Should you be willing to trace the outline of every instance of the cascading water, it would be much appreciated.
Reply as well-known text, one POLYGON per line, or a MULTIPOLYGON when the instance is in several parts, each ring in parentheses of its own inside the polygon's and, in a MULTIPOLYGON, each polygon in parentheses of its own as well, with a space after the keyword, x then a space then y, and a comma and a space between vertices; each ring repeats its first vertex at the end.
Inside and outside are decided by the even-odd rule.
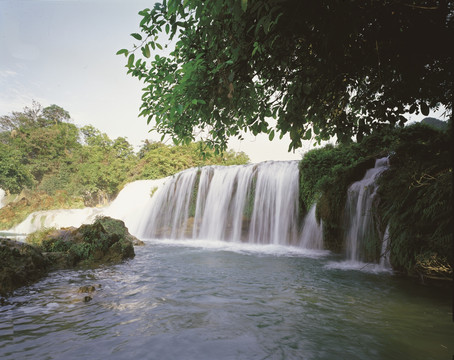
POLYGON ((147 221, 139 232, 140 237, 150 238, 157 237, 179 239, 206 239, 228 241, 241 241, 251 243, 289 245, 297 245, 299 236, 298 229, 298 190, 299 179, 298 162, 267 162, 256 165, 232 166, 228 167, 212 166, 190 169, 177 174, 158 191, 154 200, 149 205, 147 221))
POLYGON ((323 243, 322 222, 317 222, 316 215, 316 204, 314 204, 309 211, 305 218, 301 234, 300 246, 304 248, 322 250, 323 248, 323 243))
POLYGON ((3 202, 5 195, 5 191, 2 189, 0 189, 0 207, 1 209, 4 205, 3 206, 3 202))
POLYGON ((382 246, 381 249, 380 260, 379 264, 381 268, 391 269, 392 266, 391 266, 389 254, 389 225, 387 225, 383 238, 382 246))
POLYGON ((136 235, 136 230, 145 205, 150 199, 152 189, 156 188, 162 184, 165 179, 159 180, 140 180, 127 184, 117 197, 109 206, 102 208, 97 208, 89 207, 81 209, 65 209, 41 211, 35 212, 31 214, 21 223, 15 227, 8 230, 8 232, 20 234, 27 234, 46 227, 52 227, 59 228, 72 226, 77 227, 83 224, 88 224, 93 222, 97 216, 105 215, 125 221, 131 233, 136 235))
POLYGON ((157 180, 142 180, 133 182, 127 185, 109 206, 102 208, 93 208, 41 211, 31 214, 20 224, 9 231, 13 233, 27 234, 45 227, 66 227, 92 223, 97 216, 110 216, 124 221, 131 234, 143 238, 190 239, 217 240, 231 242, 243 242, 255 244, 289 245, 318 250, 323 248, 321 225, 317 224, 315 217, 315 206, 307 215, 302 228, 298 205, 299 193, 299 173, 297 161, 283 162, 271 162, 251 165, 225 166, 211 166, 189 169, 168 178, 157 180))
POLYGON ((365 249, 367 242, 373 242, 374 237, 379 236, 376 228, 373 214, 377 191, 377 186, 376 181, 380 174, 388 168, 389 164, 388 158, 376 159, 374 168, 368 170, 362 180, 356 182, 351 185, 348 190, 345 213, 345 222, 347 231, 345 235, 347 251, 347 259, 354 262, 369 261, 371 256, 366 254, 365 249))

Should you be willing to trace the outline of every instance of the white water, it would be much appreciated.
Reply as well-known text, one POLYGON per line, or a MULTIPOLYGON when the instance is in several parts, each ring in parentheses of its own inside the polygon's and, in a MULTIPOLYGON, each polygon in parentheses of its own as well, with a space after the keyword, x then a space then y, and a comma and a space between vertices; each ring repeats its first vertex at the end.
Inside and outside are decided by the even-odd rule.
POLYGON ((159 180, 145 180, 129 183, 109 206, 102 208, 93 208, 41 211, 29 215, 25 221, 8 232, 27 234, 45 227, 74 227, 93 222, 97 216, 110 216, 124 221, 131 234, 143 238, 157 238, 177 240, 184 239, 284 246, 291 246, 319 250, 323 249, 321 225, 315 221, 315 206, 309 213, 301 226, 302 221, 298 206, 299 180, 298 162, 269 162, 253 165, 229 166, 211 166, 186 170, 172 177, 159 180), (156 191, 151 198, 152 190, 156 191))
POLYGON ((101 214, 101 208, 84 208, 82 209, 64 209, 54 210, 38 211, 31 214, 20 224, 7 231, 9 232, 19 234, 28 234, 43 228, 48 228, 53 227, 57 228, 72 227, 70 226, 78 227, 83 224, 91 223, 95 220, 96 216, 101 214))
POLYGON ((0 188, 0 207, 1 209, 4 205, 3 203, 5 195, 5 191, 4 190, 0 188))
POLYGON ((141 238, 195 239, 216 240, 232 242, 245 242, 253 244, 297 245, 299 237, 298 226, 299 217, 298 210, 298 190, 299 179, 298 162, 267 162, 256 165, 230 166, 231 167, 210 166, 199 169, 189 169, 178 174, 170 180, 158 191, 154 200, 148 204, 148 222, 138 231, 141 238))
POLYGON ((8 230, 8 232, 20 234, 28 234, 43 228, 47 228, 51 227, 60 228, 73 226, 78 227, 83 224, 89 224, 93 222, 97 216, 110 216, 124 221, 131 234, 137 235, 137 230, 146 205, 150 201, 152 188, 161 186, 166 179, 158 180, 139 180, 126 185, 117 197, 109 206, 102 208, 89 207, 81 209, 65 209, 41 211, 35 212, 31 214, 21 223, 15 227, 8 230))
POLYGON ((323 249, 323 241, 322 222, 318 223, 316 217, 316 204, 314 204, 310 210, 305 218, 304 222, 300 241, 301 247, 311 249, 323 249))
POLYGON ((389 225, 387 225, 383 238, 379 264, 382 268, 391 269, 391 266, 389 254, 389 242, 390 238, 389 233, 389 225))
MULTIPOLYGON (((110 216, 124 221, 131 234, 144 239, 164 239, 168 241, 175 241, 220 242, 284 246, 304 249, 323 250, 323 240, 322 223, 317 223, 314 205, 303 220, 300 215, 298 206, 299 190, 299 180, 298 162, 267 162, 253 165, 225 166, 211 166, 186 170, 171 177, 158 180, 141 180, 128 184, 108 207, 41 211, 29 215, 25 221, 8 232, 26 234, 45 227, 75 227, 93 222, 97 216, 110 216)), ((346 207, 346 227, 347 261, 334 266, 342 268, 361 268, 368 266, 361 255, 361 242, 375 232, 372 211, 377 188, 375 180, 388 166, 387 158, 376 160, 375 167, 367 171, 363 179, 350 185, 346 207)), ((379 264, 373 264, 383 270, 390 269, 389 259, 381 256, 379 264)), ((386 230, 381 252, 386 253, 389 235, 386 230)))
POLYGON ((345 213, 345 222, 347 231, 345 236, 347 248, 347 258, 350 263, 360 262, 364 260, 361 250, 361 245, 369 238, 376 236, 375 222, 373 216, 374 206, 377 190, 376 180, 380 175, 384 171, 388 168, 389 163, 387 158, 376 159, 374 168, 368 170, 362 180, 353 183, 348 190, 345 213))

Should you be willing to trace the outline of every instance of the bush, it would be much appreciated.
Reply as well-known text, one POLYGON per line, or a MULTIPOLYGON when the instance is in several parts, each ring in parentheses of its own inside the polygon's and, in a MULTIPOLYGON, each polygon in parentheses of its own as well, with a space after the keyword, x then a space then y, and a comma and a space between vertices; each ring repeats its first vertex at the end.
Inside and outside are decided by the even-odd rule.
POLYGON ((400 143, 394 149, 394 154, 390 157, 391 165, 390 170, 383 174, 379 180, 379 193, 381 200, 379 208, 380 217, 388 224, 391 240, 391 260, 394 267, 407 272, 421 271, 422 267, 417 268, 418 258, 423 254, 430 254, 431 258, 447 259, 443 263, 454 265, 452 231, 453 227, 452 170, 450 159, 450 139, 448 134, 418 123, 399 133, 400 143))

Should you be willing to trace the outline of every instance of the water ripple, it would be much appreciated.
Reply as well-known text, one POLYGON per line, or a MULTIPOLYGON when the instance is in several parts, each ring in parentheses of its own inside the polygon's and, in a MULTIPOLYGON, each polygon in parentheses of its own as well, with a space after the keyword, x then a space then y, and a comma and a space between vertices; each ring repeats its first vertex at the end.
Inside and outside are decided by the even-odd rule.
POLYGON ((445 293, 431 290, 404 282, 388 273, 375 274, 351 270, 345 271, 328 266, 335 258, 326 253, 317 257, 294 253, 291 248, 286 256, 282 248, 278 252, 233 248, 214 248, 148 241, 147 246, 136 249, 136 258, 120 265, 95 269, 58 271, 32 286, 19 289, 0 309, 0 358, 5 360, 28 359, 121 359, 129 358, 202 360, 247 359, 320 359, 346 358, 353 359, 426 359, 448 358, 454 352, 453 329, 449 325, 450 300, 445 293), (92 301, 84 302, 85 294, 77 291, 83 285, 94 285, 97 290, 91 294, 92 301))

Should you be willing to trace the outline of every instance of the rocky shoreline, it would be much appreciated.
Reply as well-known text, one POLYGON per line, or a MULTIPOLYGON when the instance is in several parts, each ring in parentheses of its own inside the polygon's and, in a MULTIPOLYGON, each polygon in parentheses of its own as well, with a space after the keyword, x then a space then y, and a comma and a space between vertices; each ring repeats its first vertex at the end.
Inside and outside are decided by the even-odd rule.
POLYGON ((79 228, 49 229, 30 234, 24 243, 6 238, 0 238, 0 296, 6 297, 16 289, 33 283, 55 270, 82 267, 94 267, 104 264, 115 264, 135 257, 134 246, 143 245, 141 241, 130 234, 123 221, 118 220, 107 217, 100 217, 93 224, 80 226, 79 228))

